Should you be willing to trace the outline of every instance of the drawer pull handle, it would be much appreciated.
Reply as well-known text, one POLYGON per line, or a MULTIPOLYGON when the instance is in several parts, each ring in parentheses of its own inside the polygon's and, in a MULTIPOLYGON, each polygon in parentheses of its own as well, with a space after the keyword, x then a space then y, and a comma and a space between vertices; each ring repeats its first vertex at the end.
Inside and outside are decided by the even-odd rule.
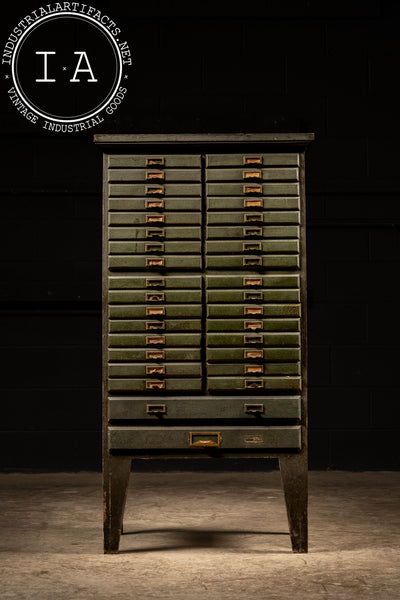
POLYGON ((253 213, 251 214, 244 214, 244 221, 247 222, 263 222, 263 214, 261 213, 253 213))
POLYGON ((205 448, 214 447, 220 447, 221 443, 221 436, 220 432, 189 432, 189 447, 201 447, 205 448))
POLYGON ((165 265, 165 263, 164 258, 156 258, 158 259, 152 258, 146 258, 146 267, 164 267, 165 265))
POLYGON ((165 279, 161 278, 157 278, 159 279, 146 279, 146 287, 165 287, 165 279))
POLYGON ((255 252, 262 251, 262 246, 261 242, 244 242, 243 245, 243 251, 248 252, 255 252))
POLYGON ((146 215, 146 223, 164 223, 164 215, 146 215))
POLYGON ((154 243, 152 244, 145 244, 145 252, 164 252, 164 243, 154 243))
POLYGON ((245 329, 254 331, 263 329, 263 322, 261 321, 245 321, 244 326, 245 329))
POLYGON ((165 359, 165 352, 162 350, 157 350, 155 351, 146 351, 146 360, 161 360, 165 359))
POLYGON ((146 316, 165 316, 165 307, 146 307, 146 316))
POLYGON ((149 345, 164 345, 165 343, 165 336, 146 336, 146 344, 149 345))
POLYGON ((165 366, 146 366, 146 375, 150 375, 154 376, 163 375, 165 374, 165 366))
POLYGON ((256 165, 262 164, 262 157, 260 156, 244 156, 243 159, 243 164, 246 165, 253 165, 258 164, 256 165))
POLYGON ((262 207, 263 205, 263 200, 259 198, 245 198, 244 201, 244 208, 249 208, 262 207))
POLYGON ((246 365, 245 368, 245 373, 248 374, 258 374, 263 373, 263 365, 246 365))
POLYGON ((248 266, 262 266, 262 258, 260 257, 243 257, 243 266, 247 267, 248 266))
POLYGON ((146 381, 146 390, 152 390, 165 389, 165 382, 163 381, 146 381))
POLYGON ((263 232, 261 227, 245 227, 243 230, 243 236, 246 237, 262 237, 263 232))
POLYGON ((147 404, 146 407, 146 413, 149 414, 166 414, 167 412, 167 408, 165 404, 147 404))
POLYGON ((256 170, 250 171, 244 170, 243 173, 243 178, 244 180, 253 179, 260 179, 262 178, 262 174, 261 170, 256 170))
POLYGON ((251 307, 244 307, 244 314, 247 315, 262 315, 263 313, 263 307, 249 306, 251 307))
POLYGON ((245 389, 260 389, 264 388, 264 382, 261 378, 260 380, 245 380, 245 389))
POLYGON ((152 180, 164 180, 164 172, 162 171, 146 171, 146 179, 147 181, 152 180))
POLYGON ((259 349, 261 350, 245 350, 244 353, 244 358, 245 360, 254 359, 262 359, 263 357, 263 350, 259 349))
POLYGON ((159 186, 153 185, 146 185, 145 188, 145 194, 148 195, 154 196, 155 195, 164 195, 164 186, 158 185, 159 186))
POLYGON ((244 301, 259 301, 263 300, 263 294, 260 290, 260 292, 244 292, 244 301))
POLYGON ((145 208, 148 209, 164 209, 165 205, 164 206, 164 201, 163 199, 157 200, 152 200, 146 199, 145 204, 145 208))
POLYGON ((244 278, 243 283, 244 286, 253 286, 253 287, 257 286, 257 287, 262 285, 262 279, 260 278, 244 278))
POLYGON ((243 188, 243 193, 248 195, 253 194, 262 194, 262 187, 261 185, 257 185, 254 184, 250 185, 244 185, 243 188))
POLYGON ((165 161, 164 157, 147 157, 146 160, 146 167, 151 166, 164 166, 165 162, 165 161))
POLYGON ((244 412, 247 414, 255 414, 264 413, 264 404, 244 404, 244 412))
POLYGON ((146 302, 160 302, 165 301, 165 295, 162 291, 162 293, 156 293, 158 294, 150 293, 146 293, 146 302))
POLYGON ((146 330, 154 330, 165 329, 165 323, 162 321, 146 321, 146 330))
POLYGON ((244 344, 262 344, 263 340, 263 336, 261 335, 254 335, 252 336, 244 336, 244 344))
POLYGON ((155 229, 157 228, 152 229, 146 229, 146 237, 147 239, 152 238, 164 238, 165 236, 165 231, 163 228, 155 229))

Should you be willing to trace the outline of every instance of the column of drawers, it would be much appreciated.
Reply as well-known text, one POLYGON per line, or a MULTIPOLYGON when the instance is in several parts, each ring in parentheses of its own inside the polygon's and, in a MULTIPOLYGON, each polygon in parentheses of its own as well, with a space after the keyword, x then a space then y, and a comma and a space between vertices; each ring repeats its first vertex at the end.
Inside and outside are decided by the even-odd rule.
POLYGON ((299 182, 299 155, 286 153, 254 155, 232 154, 206 155, 207 231, 206 249, 207 313, 206 327, 207 361, 207 385, 210 392, 247 392, 255 395, 272 391, 299 391, 301 387, 300 366, 300 324, 299 235, 300 213, 299 182))
POLYGON ((108 267, 109 271, 109 340, 108 371, 109 391, 113 393, 142 392, 150 397, 165 392, 200 392, 202 384, 201 344, 202 318, 201 191, 201 158, 197 155, 146 156, 142 155, 111 155, 109 161, 108 175, 109 215, 108 267))

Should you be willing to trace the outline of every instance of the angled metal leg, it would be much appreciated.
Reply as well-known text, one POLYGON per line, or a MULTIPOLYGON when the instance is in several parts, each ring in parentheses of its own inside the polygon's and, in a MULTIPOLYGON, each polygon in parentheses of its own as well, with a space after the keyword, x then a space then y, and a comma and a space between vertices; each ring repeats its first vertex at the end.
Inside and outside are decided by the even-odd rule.
POLYGON ((286 456, 279 459, 281 475, 286 505, 293 552, 305 553, 308 552, 308 516, 307 512, 308 498, 308 474, 307 455, 305 452, 297 455, 286 456))
POLYGON ((119 548, 120 537, 122 529, 123 515, 125 506, 131 468, 131 458, 120 456, 108 456, 105 461, 103 472, 104 516, 104 553, 117 553, 119 548))

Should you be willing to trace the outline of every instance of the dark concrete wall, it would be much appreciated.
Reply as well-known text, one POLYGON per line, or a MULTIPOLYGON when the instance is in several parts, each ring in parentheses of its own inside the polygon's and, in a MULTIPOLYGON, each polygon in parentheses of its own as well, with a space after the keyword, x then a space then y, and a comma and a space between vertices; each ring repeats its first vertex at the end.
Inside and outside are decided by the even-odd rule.
MULTIPOLYGON (((399 4, 393 0, 353 2, 253 2, 238 13, 228 2, 215 3, 214 13, 195 3, 148 3, 148 7, 118 1, 94 3, 107 10, 122 28, 135 56, 126 99, 113 118, 87 133, 54 135, 33 126, 17 113, 7 98, 7 81, 1 91, 2 175, 0 185, 2 207, 1 260, 1 381, 0 462, 3 468, 74 469, 100 468, 100 384, 101 154, 91 141, 94 132, 223 132, 314 131, 317 137, 307 156, 309 283, 310 397, 310 465, 315 468, 386 469, 399 468, 399 387, 398 378, 400 322, 396 286, 400 271, 400 211, 399 92, 396 84, 399 54, 399 4)), ((37 5, 21 1, 2 23, 2 43, 17 20, 37 5)))

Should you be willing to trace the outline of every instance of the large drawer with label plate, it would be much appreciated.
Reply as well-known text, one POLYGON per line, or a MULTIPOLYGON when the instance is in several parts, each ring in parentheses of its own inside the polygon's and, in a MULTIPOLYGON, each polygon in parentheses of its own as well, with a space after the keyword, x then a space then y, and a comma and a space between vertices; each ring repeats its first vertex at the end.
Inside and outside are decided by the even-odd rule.
MULTIPOLYGON (((109 197, 118 196, 141 197, 145 196, 150 197, 165 197, 196 196, 200 197, 201 193, 201 183, 168 183, 164 184, 146 183, 109 183, 109 197)), ((284 186, 286 184, 275 184, 284 186)))
POLYGON ((123 397, 113 396, 109 398, 110 407, 109 420, 151 420, 156 422, 160 419, 228 419, 226 418, 251 420, 284 419, 299 419, 301 415, 301 401, 299 396, 290 395, 282 396, 257 397, 256 404, 252 395, 238 397, 230 396, 226 397, 220 396, 196 398, 182 396, 166 398, 162 396, 158 398, 138 397, 123 397))
POLYGON ((120 426, 110 426, 108 430, 108 446, 111 450, 115 449, 124 450, 145 450, 160 449, 164 450, 183 449, 189 449, 200 452, 211 448, 230 449, 267 450, 276 448, 283 449, 299 449, 301 445, 301 429, 299 425, 294 426, 252 427, 248 426, 214 427, 176 426, 172 427, 120 426))
POLYGON ((109 207, 110 211, 179 211, 201 211, 201 198, 199 197, 159 198, 141 198, 137 197, 133 198, 126 197, 122 198, 116 198, 112 197, 109 202, 109 207))
POLYGON ((144 378, 148 377, 157 378, 197 377, 201 377, 202 373, 202 367, 201 362, 190 362, 186 361, 183 363, 169 363, 157 362, 157 364, 139 363, 115 363, 109 364, 108 371, 109 377, 114 378, 144 378))
POLYGON ((174 289, 178 290, 191 289, 201 289, 202 285, 202 280, 201 276, 188 275, 186 276, 182 275, 154 276, 114 275, 109 277, 109 286, 111 290, 118 289, 146 289, 150 291, 155 290, 163 290, 174 289))
POLYGON ((206 172, 206 180, 209 182, 231 181, 232 182, 240 181, 247 182, 284 181, 298 181, 299 177, 298 167, 268 167, 264 168, 252 167, 246 167, 242 166, 242 168, 209 168, 206 172))
MULTIPOLYGON (((254 255, 212 255, 206 257, 206 265, 208 269, 239 269, 243 270, 250 269, 261 269, 265 270, 274 269, 298 269, 300 262, 298 254, 288 255, 284 254, 280 255, 271 255, 262 256, 254 255)), ((227 246, 230 244, 227 241, 227 246)))
POLYGON ((153 256, 139 255, 111 255, 109 258, 109 266, 110 270, 117 269, 125 270, 129 269, 150 270, 178 269, 195 270, 201 269, 202 263, 202 257, 199 255, 182 255, 153 256))
POLYGON ((210 304, 207 305, 207 317, 212 318, 228 318, 237 317, 241 318, 245 317, 250 318, 275 317, 300 317, 301 308, 300 304, 269 304, 269 303, 258 305, 250 303, 251 304, 210 304))
MULTIPOLYGON (((140 304, 144 302, 151 306, 157 305, 161 303, 170 304, 178 303, 181 304, 186 304, 190 307, 192 303, 197 303, 201 302, 202 296, 202 292, 199 290, 173 290, 161 291, 158 289, 151 291, 142 291, 121 289, 119 290, 109 290, 109 301, 110 305, 127 304, 140 304)), ((182 314, 187 315, 187 313, 182 312, 182 314)), ((198 316, 194 314, 191 316, 198 316)))
POLYGON ((300 289, 255 289, 251 290, 235 289, 226 290, 224 289, 212 289, 206 291, 206 298, 208 303, 222 303, 245 302, 249 303, 270 302, 300 302, 300 289))
POLYGON ((262 221, 261 224, 236 226, 226 226, 222 227, 218 226, 208 226, 206 233, 206 240, 215 239, 226 239, 230 240, 235 238, 240 240, 270 238, 278 238, 282 239, 293 238, 299 238, 299 226, 263 226, 262 221))
POLYGON ((109 316, 111 320, 120 318, 125 319, 131 318, 138 319, 161 319, 192 318, 194 317, 201 318, 203 309, 201 304, 167 305, 155 305, 151 302, 150 305, 111 305, 109 308, 109 316))
MULTIPOLYGON (((207 196, 242 196, 247 195, 252 196, 261 195, 265 196, 290 195, 298 196, 300 192, 299 184, 295 182, 286 181, 288 182, 273 182, 254 184, 256 183, 230 183, 226 182, 220 183, 206 183, 207 196)), ((122 188, 123 184, 117 184, 112 187, 122 188)), ((115 193, 111 195, 130 195, 128 194, 119 194, 115 193)), ((143 194, 135 194, 139 195, 143 194)))
POLYGON ((207 331, 210 332, 216 331, 221 332, 230 331, 234 332, 238 331, 247 332, 270 331, 300 331, 300 320, 297 318, 269 318, 265 319, 261 318, 253 318, 249 317, 248 319, 231 319, 227 318, 223 319, 215 319, 211 318, 207 319, 207 331))
POLYGON ((250 363, 232 363, 226 362, 222 364, 220 363, 208 363, 207 368, 207 376, 209 377, 220 376, 227 377, 236 375, 250 377, 260 377, 264 375, 300 375, 300 362, 289 362, 275 363, 270 361, 258 364, 250 363))
POLYGON ((143 240, 152 241, 175 240, 201 240, 201 231, 200 227, 145 227, 119 227, 113 226, 108 229, 109 240, 143 240))
POLYGON ((165 225, 201 225, 201 214, 196 212, 189 213, 179 212, 171 212, 158 214, 153 212, 143 213, 132 211, 130 212, 115 212, 109 213, 109 222, 110 226, 117 225, 130 225, 134 226, 141 225, 161 227, 165 225))
POLYGON ((152 154, 148 155, 144 154, 111 154, 109 157, 109 168, 156 168, 154 169, 163 168, 193 168, 201 166, 201 155, 179 154, 160 154, 156 155, 152 154))
POLYGON ((197 347, 201 345, 201 333, 171 333, 161 334, 157 333, 151 334, 110 333, 108 337, 108 344, 110 348, 117 347, 125 347, 136 348, 145 347, 149 348, 178 347, 197 347))
POLYGON ((192 391, 199 392, 202 388, 202 378, 196 378, 185 377, 179 378, 167 378, 164 380, 152 378, 152 375, 145 379, 141 378, 136 379, 128 378, 109 378, 109 384, 108 388, 110 392, 136 392, 157 393, 157 394, 171 391, 176 392, 180 391, 187 392, 192 391))
POLYGON ((206 333, 206 342, 208 347, 224 347, 237 346, 244 347, 261 346, 279 347, 281 346, 296 347, 300 346, 300 334, 297 332, 261 332, 256 334, 254 333, 206 333))
MULTIPOLYGON (((153 241, 142 242, 132 241, 111 241, 109 244, 109 253, 112 255, 117 254, 121 255, 128 254, 201 254, 201 241, 169 241, 165 242, 153 241)), ((296 244, 295 240, 293 243, 296 244)))
POLYGON ((292 274, 262 275, 216 275, 207 275, 206 280, 207 288, 243 288, 247 290, 252 290, 260 288, 299 288, 300 280, 299 274, 292 274))
POLYGON ((301 391, 301 378, 297 376, 292 376, 288 375, 282 376, 265 376, 261 375, 257 376, 248 375, 247 377, 222 377, 207 377, 207 389, 212 392, 216 392, 220 390, 225 391, 229 390, 233 392, 243 391, 264 392, 270 390, 276 391, 279 390, 292 390, 301 391))
POLYGON ((137 332, 147 332, 158 331, 167 333, 180 331, 187 332, 192 331, 196 332, 201 331, 202 327, 201 320, 185 318, 173 320, 171 319, 159 320, 148 318, 146 320, 140 319, 111 319, 109 325, 109 330, 111 333, 118 332, 122 333, 137 332))
POLYGON ((131 168, 111 168, 109 171, 109 182, 147 182, 151 183, 176 182, 201 182, 201 169, 157 169, 153 168, 149 169, 131 168))
POLYGON ((276 209, 281 210, 295 210, 300 208, 300 198, 295 196, 289 197, 280 196, 278 197, 207 197, 207 210, 212 211, 251 210, 272 210, 276 209))
POLYGON ((141 362, 145 361, 149 364, 156 363, 156 364, 160 361, 201 361, 201 351, 199 347, 195 348, 182 347, 184 348, 108 348, 108 359, 110 362, 121 362, 125 361, 130 362, 141 362))
POLYGON ((256 223, 270 223, 277 224, 281 223, 296 224, 300 223, 300 215, 299 211, 270 211, 250 212, 209 212, 207 215, 207 225, 217 225, 242 224, 244 225, 256 223))
POLYGON ((225 362, 229 363, 236 362, 259 363, 288 362, 296 362, 300 360, 301 352, 299 347, 280 347, 276 348, 272 347, 247 347, 234 348, 230 347, 208 347, 206 350, 206 359, 208 363, 225 362))
POLYGON ((245 167, 280 166, 299 166, 299 153, 268 153, 256 154, 258 153, 240 154, 236 153, 232 154, 219 153, 221 154, 207 154, 206 159, 206 167, 245 167))
MULTIPOLYGON (((271 239, 269 240, 250 240, 252 241, 229 240, 207 241, 206 244, 206 252, 208 255, 217 254, 227 254, 231 253, 246 254, 278 254, 282 253, 289 254, 295 254, 299 252, 299 241, 296 239, 271 239)), ((196 242, 192 242, 194 245, 196 242)))

